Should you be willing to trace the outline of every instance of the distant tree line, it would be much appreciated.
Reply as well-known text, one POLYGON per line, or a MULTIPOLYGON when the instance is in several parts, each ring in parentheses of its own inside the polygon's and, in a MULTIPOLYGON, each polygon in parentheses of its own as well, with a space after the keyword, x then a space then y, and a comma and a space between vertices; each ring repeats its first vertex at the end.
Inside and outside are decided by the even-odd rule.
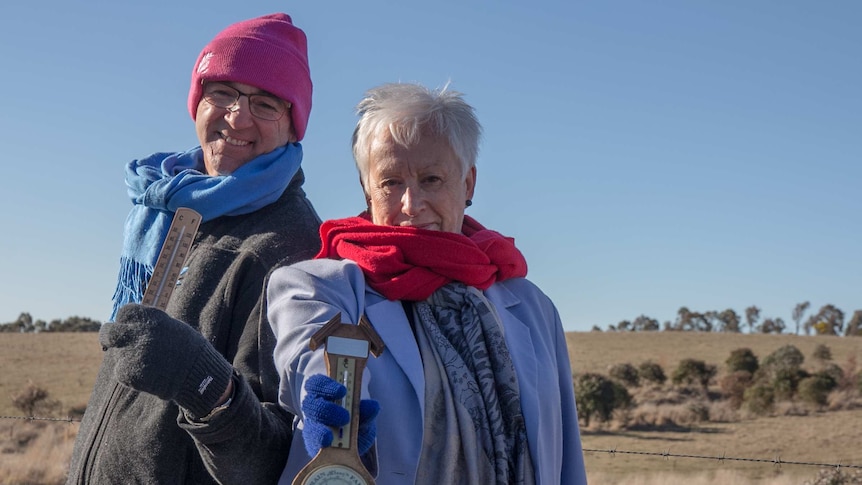
MULTIPOLYGON (((744 333, 781 334, 790 331, 782 318, 765 317, 761 319, 761 309, 753 305, 746 308, 742 315, 729 308, 722 311, 695 312, 684 306, 680 308, 674 321, 666 321, 662 325, 655 319, 642 314, 633 320, 624 320, 615 325, 609 325, 607 331, 687 331, 744 333)), ((796 305, 792 313, 794 324, 793 333, 808 335, 862 336, 862 310, 855 310, 850 319, 845 322, 845 313, 834 305, 830 304, 823 305, 816 313, 806 316, 811 304, 806 301, 796 305)), ((24 312, 13 322, 0 324, 0 333, 9 332, 17 333, 40 332, 81 332, 98 331, 102 322, 85 317, 72 316, 64 320, 56 319, 49 322, 42 320, 34 320, 29 313, 24 312)), ((592 331, 602 331, 598 326, 594 326, 592 331)))
MULTIPOLYGON (((792 331, 781 318, 761 317, 761 309, 756 306, 748 306, 742 315, 729 308, 722 311, 695 312, 684 306, 678 310, 675 321, 665 321, 662 327, 656 319, 643 315, 639 316, 632 321, 624 320, 615 325, 609 325, 608 331, 680 331, 725 332, 741 333, 747 329, 747 333, 779 334, 792 331)), ((806 317, 811 302, 806 301, 795 305, 792 315, 794 326, 792 333, 808 335, 862 336, 862 310, 856 310, 845 324, 845 313, 833 304, 823 305, 819 311, 806 317)), ((593 327, 593 331, 601 331, 600 327, 593 327)))
POLYGON ((73 316, 64 320, 56 319, 49 322, 42 320, 34 320, 30 314, 25 312, 20 314, 16 320, 8 323, 0 324, 0 333, 27 333, 50 332, 98 332, 101 326, 101 322, 84 317, 73 316))

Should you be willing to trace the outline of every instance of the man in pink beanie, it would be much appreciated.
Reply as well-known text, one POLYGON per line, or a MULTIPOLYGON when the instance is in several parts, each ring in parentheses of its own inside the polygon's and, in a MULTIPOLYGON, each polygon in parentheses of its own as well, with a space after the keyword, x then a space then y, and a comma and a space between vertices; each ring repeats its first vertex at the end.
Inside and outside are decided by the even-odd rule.
POLYGON ((188 101, 190 114, 195 120, 199 102, 203 95, 203 84, 208 81, 231 81, 253 85, 292 104, 291 119, 296 131, 297 142, 303 139, 311 108, 312 89, 307 56, 306 38, 304 32, 293 25, 290 17, 285 14, 272 14, 231 25, 216 36, 200 53, 193 69, 188 101))
POLYGON ((264 290, 271 272, 278 267, 311 258, 319 251, 319 218, 303 190, 302 145, 311 109, 312 91, 305 35, 286 14, 272 14, 235 23, 222 31, 201 51, 193 68, 188 103, 200 145, 180 153, 159 152, 125 165, 125 180, 133 206, 126 220, 119 273, 110 320, 100 330, 100 342, 106 353, 76 439, 67 484, 140 483, 156 484, 275 483, 284 468, 292 438, 292 416, 278 406, 278 376, 273 363, 274 338, 267 317, 264 290), (196 210, 202 221, 165 311, 140 304, 175 211, 182 206, 196 210))

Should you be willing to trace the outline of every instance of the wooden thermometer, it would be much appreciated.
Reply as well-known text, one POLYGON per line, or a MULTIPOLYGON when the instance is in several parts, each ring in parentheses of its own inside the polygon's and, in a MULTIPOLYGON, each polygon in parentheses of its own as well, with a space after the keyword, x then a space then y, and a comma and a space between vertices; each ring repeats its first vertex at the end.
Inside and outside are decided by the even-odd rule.
POLYGON ((176 211, 161 249, 152 275, 148 283, 142 300, 142 304, 164 310, 175 287, 179 277, 201 221, 201 215, 189 208, 180 207, 176 211))
POLYGON ((358 452, 359 403, 361 398, 361 377, 370 351, 376 358, 384 350, 384 343, 363 314, 358 324, 341 323, 341 313, 338 313, 310 338, 309 348, 313 351, 323 345, 328 375, 345 386, 348 391, 340 404, 349 411, 350 421, 343 428, 333 429, 334 440, 331 446, 323 448, 316 455, 294 478, 293 485, 317 485, 326 484, 373 485, 374 480, 361 461, 358 452))

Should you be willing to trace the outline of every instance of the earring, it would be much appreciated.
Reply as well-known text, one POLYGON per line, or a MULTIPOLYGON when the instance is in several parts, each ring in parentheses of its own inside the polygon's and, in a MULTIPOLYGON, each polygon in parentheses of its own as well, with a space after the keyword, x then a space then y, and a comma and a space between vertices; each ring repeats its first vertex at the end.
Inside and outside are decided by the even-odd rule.
POLYGON ((473 205, 472 200, 468 199, 466 201, 466 207, 469 207, 473 205))

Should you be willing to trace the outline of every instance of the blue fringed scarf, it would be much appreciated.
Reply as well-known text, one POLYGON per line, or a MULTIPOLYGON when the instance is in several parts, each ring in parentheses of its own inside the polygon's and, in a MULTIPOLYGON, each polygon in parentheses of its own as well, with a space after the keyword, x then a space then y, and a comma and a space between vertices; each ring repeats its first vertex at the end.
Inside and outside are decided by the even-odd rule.
POLYGON ((187 207, 201 213, 203 223, 222 216, 235 216, 251 213, 276 201, 282 194, 298 170, 302 159, 302 149, 300 143, 292 143, 258 157, 243 165, 230 175, 212 176, 205 173, 202 150, 198 147, 182 153, 156 153, 147 158, 130 162, 126 167, 126 183, 133 206, 126 220, 118 280, 113 299, 113 306, 110 321, 114 320, 118 309, 126 303, 142 301, 145 287, 152 274, 158 255, 171 223, 174 212, 181 207, 187 207))

